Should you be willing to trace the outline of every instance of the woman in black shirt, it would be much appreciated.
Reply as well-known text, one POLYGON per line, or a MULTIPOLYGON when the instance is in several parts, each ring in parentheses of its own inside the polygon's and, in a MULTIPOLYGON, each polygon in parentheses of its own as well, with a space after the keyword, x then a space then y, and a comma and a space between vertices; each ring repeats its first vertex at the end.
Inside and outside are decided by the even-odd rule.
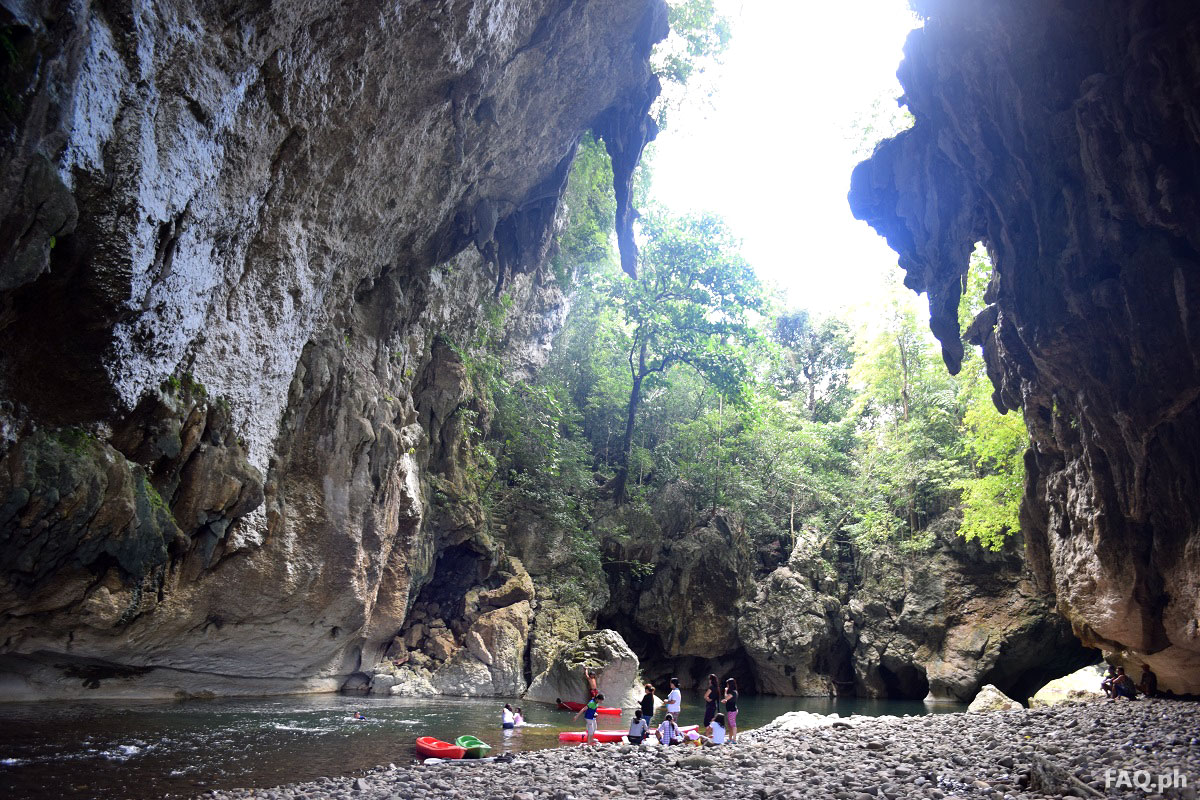
POLYGON ((729 742, 736 742, 736 720, 738 707, 737 706, 738 693, 735 679, 729 678, 726 682, 725 693, 724 697, 726 718, 728 724, 729 742))
POLYGON ((721 699, 721 693, 718 680, 715 674, 710 674, 708 680, 709 684, 704 696, 705 706, 704 719, 702 728, 707 728, 711 723, 717 712, 717 707, 718 703, 721 699))
POLYGON ((652 684, 647 683, 645 686, 645 693, 640 703, 642 715, 648 722, 653 717, 655 709, 655 701, 654 688, 652 684))

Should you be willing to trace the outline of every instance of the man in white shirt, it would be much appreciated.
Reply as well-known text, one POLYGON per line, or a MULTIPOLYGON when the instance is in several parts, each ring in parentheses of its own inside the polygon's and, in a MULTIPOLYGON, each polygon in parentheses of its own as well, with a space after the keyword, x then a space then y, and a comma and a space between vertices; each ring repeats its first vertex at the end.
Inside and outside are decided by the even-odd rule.
POLYGON ((678 724, 680 719, 679 715, 681 708, 681 699, 680 680, 677 678, 671 678, 670 683, 672 687, 666 701, 667 712, 673 716, 674 721, 678 724))

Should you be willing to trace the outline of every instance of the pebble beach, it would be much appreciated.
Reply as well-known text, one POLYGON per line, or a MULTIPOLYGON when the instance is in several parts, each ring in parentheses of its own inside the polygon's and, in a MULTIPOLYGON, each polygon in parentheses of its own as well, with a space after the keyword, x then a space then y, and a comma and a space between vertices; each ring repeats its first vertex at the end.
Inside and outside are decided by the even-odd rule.
POLYGON ((1075 703, 1029 710, 902 717, 840 717, 794 712, 756 730, 741 734, 738 743, 719 747, 599 745, 562 748, 518 754, 511 761, 418 763, 394 763, 358 776, 331 778, 274 788, 207 792, 205 800, 336 800, 374 800, 378 798, 479 798, 483 800, 565 800, 601 797, 792 798, 834 798, 838 800, 898 800, 902 798, 1020 800, 1039 798, 1196 798, 1200 772, 1200 703, 1157 700, 1075 703))

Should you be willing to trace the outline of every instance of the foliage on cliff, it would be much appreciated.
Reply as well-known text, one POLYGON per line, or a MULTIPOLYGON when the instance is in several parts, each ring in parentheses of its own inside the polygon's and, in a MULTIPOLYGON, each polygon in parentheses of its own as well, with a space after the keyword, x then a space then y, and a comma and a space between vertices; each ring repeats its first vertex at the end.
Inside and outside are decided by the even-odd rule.
MULTIPOLYGON (((865 323, 815 316, 803 310, 770 313, 767 296, 718 219, 674 219, 661 215, 643 221, 643 275, 635 282, 621 274, 606 232, 611 220, 603 151, 588 139, 571 176, 569 223, 560 237, 558 273, 572 276, 573 307, 546 368, 534 382, 506 382, 497 369, 490 379, 495 408, 483 462, 494 465, 484 487, 495 514, 531 507, 569 533, 586 572, 597 565, 593 521, 607 502, 627 500, 648 509, 668 484, 682 491, 697 511, 729 509, 744 519, 766 569, 785 559, 799 530, 808 528, 831 534, 846 547, 869 550, 887 542, 922 551, 932 542, 931 526, 948 515, 962 515, 960 533, 996 550, 1015 529, 1026 434, 1019 415, 1000 416, 992 405, 981 358, 970 353, 959 376, 948 375, 916 299, 893 280, 884 302, 868 309, 865 323)), ((964 319, 980 309, 990 267, 981 259, 964 296, 964 319)))

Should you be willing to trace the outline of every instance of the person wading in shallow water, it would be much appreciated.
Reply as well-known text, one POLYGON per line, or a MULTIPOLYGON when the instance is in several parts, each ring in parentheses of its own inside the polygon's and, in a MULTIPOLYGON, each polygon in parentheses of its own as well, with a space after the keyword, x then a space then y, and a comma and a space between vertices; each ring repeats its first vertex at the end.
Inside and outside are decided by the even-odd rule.
POLYGON ((573 719, 577 719, 582 712, 585 716, 585 727, 587 735, 586 743, 590 745, 595 745, 596 719, 597 710, 600 702, 604 699, 603 695, 598 693, 578 712, 574 715, 573 719))
POLYGON ((719 685, 718 680, 715 674, 710 674, 708 678, 708 687, 704 693, 705 706, 704 719, 701 728, 707 728, 717 713, 718 702, 722 699, 721 691, 719 685))
POLYGON ((730 743, 735 743, 737 730, 736 725, 738 692, 735 678, 729 678, 726 682, 726 686, 724 698, 725 706, 725 713, 730 743))

